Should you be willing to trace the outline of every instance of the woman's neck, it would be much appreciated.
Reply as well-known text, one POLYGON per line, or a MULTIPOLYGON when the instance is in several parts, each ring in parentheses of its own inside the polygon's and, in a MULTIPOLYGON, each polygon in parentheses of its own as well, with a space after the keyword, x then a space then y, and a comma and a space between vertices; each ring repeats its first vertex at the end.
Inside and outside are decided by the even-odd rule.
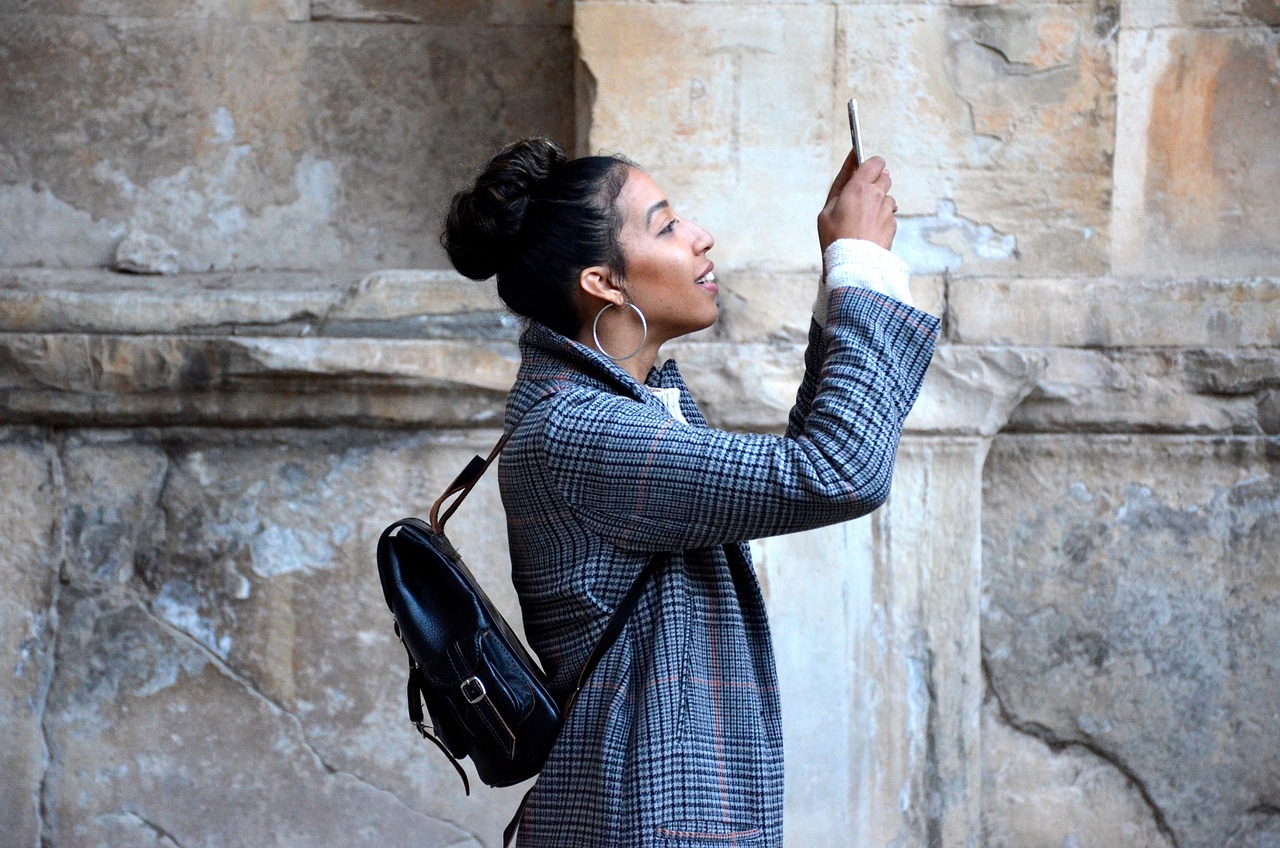
MULTIPOLYGON (((605 349, 595 343, 595 339, 589 326, 578 334, 576 340, 585 346, 602 353, 634 378, 637 382, 644 384, 649 373, 657 361, 661 341, 649 338, 638 352, 624 360, 615 359, 606 350, 614 353, 625 352, 626 340, 619 341, 618 351, 610 346, 612 341, 604 332, 600 333, 600 339, 605 349)), ((633 346, 635 341, 633 338, 631 342, 633 346)))

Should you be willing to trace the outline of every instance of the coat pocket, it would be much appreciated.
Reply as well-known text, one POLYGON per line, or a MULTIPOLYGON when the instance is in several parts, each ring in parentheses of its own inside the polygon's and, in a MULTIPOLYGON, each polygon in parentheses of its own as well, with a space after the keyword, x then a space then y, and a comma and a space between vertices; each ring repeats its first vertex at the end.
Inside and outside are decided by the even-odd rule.
POLYGON ((660 844, 665 848, 730 848, 757 848, 764 845, 763 831, 757 826, 722 822, 700 821, 678 821, 658 826, 656 832, 660 844))

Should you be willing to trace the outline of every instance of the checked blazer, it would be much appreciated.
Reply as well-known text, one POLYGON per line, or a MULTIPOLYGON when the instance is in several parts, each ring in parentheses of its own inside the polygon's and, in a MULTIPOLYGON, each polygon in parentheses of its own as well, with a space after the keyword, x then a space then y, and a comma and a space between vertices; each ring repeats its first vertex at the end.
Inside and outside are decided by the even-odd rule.
POLYGON ((652 370, 643 386, 602 355, 533 321, 521 338, 522 363, 507 405, 507 424, 519 423, 500 460, 499 481, 508 522, 513 571, 528 637, 560 698, 566 697, 617 602, 654 553, 663 559, 622 634, 588 680, 528 800, 516 843, 523 848, 601 848, 605 846, 782 846, 783 784, 782 729, 776 672, 765 607, 746 541, 849 520, 875 510, 886 499, 903 421, 915 401, 936 340, 938 319, 873 290, 847 287, 830 290, 825 329, 812 323, 802 383, 784 436, 731 433, 707 427, 672 360, 652 370), (687 424, 675 419, 649 387, 676 387, 687 424))

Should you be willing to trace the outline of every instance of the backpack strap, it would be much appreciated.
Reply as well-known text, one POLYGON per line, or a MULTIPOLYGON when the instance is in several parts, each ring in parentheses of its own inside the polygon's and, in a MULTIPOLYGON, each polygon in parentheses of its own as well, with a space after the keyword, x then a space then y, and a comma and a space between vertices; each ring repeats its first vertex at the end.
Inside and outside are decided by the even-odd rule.
POLYGON ((522 421, 535 407, 555 394, 557 390, 551 390, 536 400, 513 423, 510 429, 504 433, 486 458, 475 455, 431 507, 429 516, 431 529, 437 533, 443 533, 444 525, 499 455, 522 421), (446 501, 454 495, 458 496, 447 508, 441 517, 440 512, 446 501))
MULTIPOLYGON (((618 604, 597 641, 562 709, 561 720, 563 726, 583 687, 605 654, 617 640, 650 580, 656 572, 662 560, 661 554, 654 554, 618 604)), ((435 502, 430 511, 430 526, 434 532, 442 533, 445 524, 479 480, 498 457, 526 415, 536 406, 555 394, 554 390, 548 392, 532 404, 501 437, 487 457, 475 456, 435 502), (444 503, 456 494, 456 499, 444 509, 444 503)), ((425 729, 425 723, 420 718, 414 722, 421 734, 443 749, 460 775, 469 795, 469 782, 464 770, 439 739, 425 729)), ((418 670, 410 654, 409 698, 411 719, 416 715, 421 717, 421 693, 416 690, 414 674, 418 670)), ((504 848, 510 845, 517 830, 532 789, 523 797, 511 821, 504 830, 504 848)))

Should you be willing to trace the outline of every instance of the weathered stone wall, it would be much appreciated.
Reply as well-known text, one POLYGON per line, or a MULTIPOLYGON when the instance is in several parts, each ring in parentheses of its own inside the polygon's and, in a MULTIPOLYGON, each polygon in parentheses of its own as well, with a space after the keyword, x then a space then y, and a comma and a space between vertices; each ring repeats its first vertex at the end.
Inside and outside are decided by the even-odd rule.
MULTIPOLYGON (((946 334, 901 454, 892 501, 863 532, 812 548, 871 575, 813 577, 812 607, 837 597, 846 616, 789 632, 812 640, 842 629, 826 660, 855 669, 848 691, 816 696, 823 709, 795 719, 795 702, 813 702, 812 647, 783 648, 784 693, 790 700, 788 840, 829 845, 845 827, 871 845, 1275 845, 1280 833, 1280 747, 1276 746, 1280 667, 1273 656, 1280 549, 1276 537, 1277 390, 1280 386, 1280 172, 1280 15, 1272 5, 1057 2, 847 3, 726 2, 638 3, 593 0, 576 4, 589 146, 625 146, 650 167, 688 213, 719 235, 727 313, 716 338, 753 344, 727 371, 766 366, 798 336, 816 263, 810 223, 847 143, 842 101, 856 94, 869 151, 888 156, 901 209, 897 251, 912 263, 922 303, 945 316, 946 334), (830 715, 856 724, 849 738, 826 729, 830 715)), ((738 414, 732 396, 712 403, 725 419, 738 414)))
MULTIPOLYGON (((0 4, 0 514, 7 519, 0 565, 0 686, 0 829, 15 846, 493 845, 520 789, 464 797, 448 763, 415 739, 403 715, 403 670, 370 560, 377 531, 406 512, 420 512, 473 452, 490 444, 516 361, 516 331, 490 289, 447 273, 434 237, 448 192, 498 143, 533 131, 630 154, 653 172, 678 208, 714 232, 723 320, 673 349, 714 424, 741 429, 780 429, 795 389, 818 261, 811 223, 847 142, 842 101, 856 93, 870 150, 890 157, 901 210, 897 251, 913 264, 916 302, 944 318, 945 336, 903 444, 890 504, 867 520, 756 544, 778 648, 788 750, 787 843, 923 846, 1273 846, 1280 843, 1279 521, 1280 379, 1280 13, 1266 1, 922 3, 329 0, 203 0, 198 3, 10 0, 0 4), (179 273, 137 277, 105 270, 130 232, 164 241, 132 256, 179 273)), ((495 480, 486 480, 468 502, 456 539, 514 619, 495 480)))

